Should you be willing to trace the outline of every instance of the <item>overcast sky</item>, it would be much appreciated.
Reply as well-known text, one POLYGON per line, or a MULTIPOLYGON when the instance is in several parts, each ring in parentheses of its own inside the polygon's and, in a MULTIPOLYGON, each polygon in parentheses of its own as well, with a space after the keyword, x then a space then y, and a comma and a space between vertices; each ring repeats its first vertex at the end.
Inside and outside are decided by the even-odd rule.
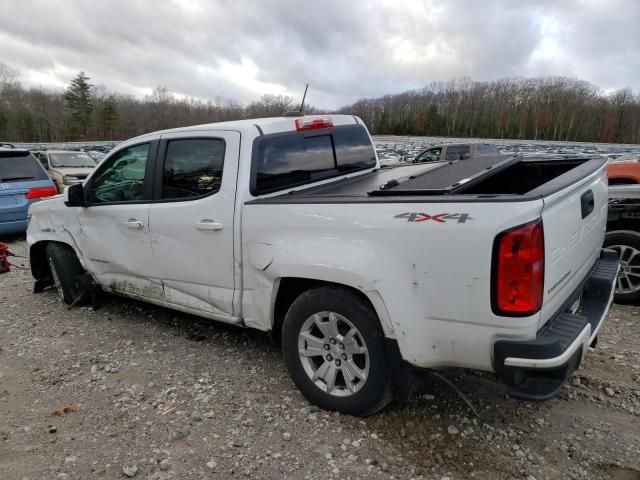
POLYGON ((116 91, 143 96, 160 84, 179 94, 205 99, 221 96, 245 103, 265 93, 286 94, 299 99, 306 83, 310 82, 309 102, 319 107, 334 108, 360 99, 419 88, 432 81, 467 76, 479 81, 514 76, 561 75, 579 77, 607 90, 629 87, 640 91, 640 0, 362 0, 254 0, 0 0, 0 61, 18 70, 23 84, 63 88, 78 71, 84 70, 94 83, 116 91))

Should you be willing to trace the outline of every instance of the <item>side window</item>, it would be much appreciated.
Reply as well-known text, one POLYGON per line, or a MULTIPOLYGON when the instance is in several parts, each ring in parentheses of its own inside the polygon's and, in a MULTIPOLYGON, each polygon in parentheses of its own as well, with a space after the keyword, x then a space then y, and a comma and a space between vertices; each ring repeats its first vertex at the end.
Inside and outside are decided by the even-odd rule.
POLYGON ((161 198, 166 199, 176 199, 198 197, 218 192, 221 184, 225 150, 225 141, 221 139, 183 139, 168 141, 163 172, 161 198))
POLYGON ((454 146, 448 146, 446 151, 445 160, 458 160, 462 159, 464 155, 469 154, 470 150, 470 145, 456 145, 454 146))
POLYGON ((139 201, 144 200, 144 193, 145 173, 148 159, 150 144, 142 144, 119 151, 101 165, 89 184, 88 198, 90 203, 95 204, 118 202, 139 201))

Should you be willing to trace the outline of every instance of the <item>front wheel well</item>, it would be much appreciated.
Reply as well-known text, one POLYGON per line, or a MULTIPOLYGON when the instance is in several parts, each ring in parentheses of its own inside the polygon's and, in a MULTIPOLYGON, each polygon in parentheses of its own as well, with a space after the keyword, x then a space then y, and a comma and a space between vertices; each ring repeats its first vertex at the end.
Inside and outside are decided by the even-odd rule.
POLYGON ((29 257, 32 275, 37 280, 49 280, 51 275, 49 263, 47 259, 47 245, 51 243, 57 243, 69 249, 74 250, 71 246, 63 242, 59 242, 44 240, 45 241, 40 241, 32 245, 29 250, 29 257))
POLYGON ((282 326, 286 314, 293 302, 303 293, 313 288, 324 286, 332 286, 342 288, 354 294, 363 299, 373 312, 377 314, 376 310, 370 300, 362 291, 350 286, 338 283, 319 280, 296 277, 285 277, 280 279, 274 307, 271 334, 273 343, 279 346, 281 344, 282 326))
POLYGON ((31 245, 29 252, 29 257, 32 276, 37 280, 45 280, 50 278, 50 268, 47 260, 46 249, 48 241, 41 241, 31 245))

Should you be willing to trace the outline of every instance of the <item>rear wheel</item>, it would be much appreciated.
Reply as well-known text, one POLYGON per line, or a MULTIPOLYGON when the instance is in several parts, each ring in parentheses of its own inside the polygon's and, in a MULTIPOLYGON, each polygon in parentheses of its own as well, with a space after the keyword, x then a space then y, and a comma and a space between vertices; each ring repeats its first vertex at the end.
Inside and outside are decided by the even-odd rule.
POLYGON ((62 301, 68 305, 72 304, 82 293, 80 277, 85 272, 72 248, 66 245, 52 242, 47 245, 46 250, 47 259, 53 283, 62 301))
POLYGON ((376 314, 364 300, 346 289, 335 287, 319 287, 303 293, 294 301, 285 317, 282 333, 282 342, 286 366, 294 382, 308 400, 321 408, 359 416, 366 416, 374 413, 385 407, 393 398, 393 384, 384 343, 384 337, 376 314))
POLYGON ((619 303, 636 303, 640 302, 640 234, 636 232, 623 230, 625 231, 615 231, 606 233, 604 246, 609 249, 614 250, 618 253, 620 260, 620 271, 617 280, 615 294, 615 301, 619 303))

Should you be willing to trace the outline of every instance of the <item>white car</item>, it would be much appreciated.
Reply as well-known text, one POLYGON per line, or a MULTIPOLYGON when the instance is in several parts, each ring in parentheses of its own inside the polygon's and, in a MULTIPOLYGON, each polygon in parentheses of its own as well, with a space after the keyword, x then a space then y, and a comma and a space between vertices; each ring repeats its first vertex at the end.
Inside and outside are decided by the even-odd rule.
POLYGON ((407 398, 415 388, 418 369, 452 366, 491 371, 508 384, 512 397, 543 400, 555 394, 594 343, 610 304, 619 263, 615 253, 602 250, 607 214, 606 160, 566 159, 562 162, 495 156, 475 160, 381 169, 363 121, 350 115, 246 120, 181 128, 148 134, 117 145, 82 185, 71 185, 62 196, 32 205, 28 233, 29 255, 37 291, 54 284, 64 301, 71 304, 95 283, 103 290, 231 324, 270 332, 282 345, 286 366, 295 384, 310 401, 323 408, 358 415, 373 414, 395 398, 407 398))

